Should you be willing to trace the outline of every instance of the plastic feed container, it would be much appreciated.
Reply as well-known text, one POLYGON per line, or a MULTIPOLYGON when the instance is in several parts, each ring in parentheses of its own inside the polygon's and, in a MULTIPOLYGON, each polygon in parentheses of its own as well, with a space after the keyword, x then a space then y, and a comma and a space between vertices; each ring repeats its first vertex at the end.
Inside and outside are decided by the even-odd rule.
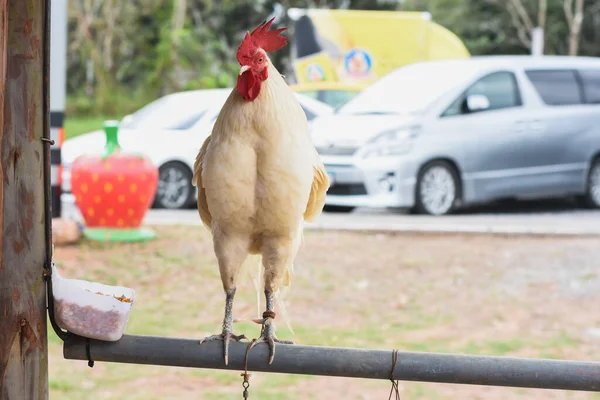
POLYGON ((57 324, 62 328, 80 336, 106 341, 118 341, 122 336, 128 321, 135 294, 134 290, 126 287, 105 285, 98 283, 74 279, 62 278, 53 264, 52 266, 52 279, 54 303, 54 311, 57 324))

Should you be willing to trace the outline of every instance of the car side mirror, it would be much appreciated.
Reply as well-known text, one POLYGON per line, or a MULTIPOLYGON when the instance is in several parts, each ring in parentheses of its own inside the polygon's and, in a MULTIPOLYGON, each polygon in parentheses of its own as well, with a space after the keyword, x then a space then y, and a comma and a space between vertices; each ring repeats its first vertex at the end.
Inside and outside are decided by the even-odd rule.
POLYGON ((488 109, 490 105, 489 100, 485 95, 477 94, 473 94, 466 97, 466 105, 469 112, 475 112, 484 110, 488 109))
POLYGON ((469 112, 473 112, 487 110, 490 106, 490 102, 486 96, 482 94, 472 94, 467 97, 467 108, 469 112))

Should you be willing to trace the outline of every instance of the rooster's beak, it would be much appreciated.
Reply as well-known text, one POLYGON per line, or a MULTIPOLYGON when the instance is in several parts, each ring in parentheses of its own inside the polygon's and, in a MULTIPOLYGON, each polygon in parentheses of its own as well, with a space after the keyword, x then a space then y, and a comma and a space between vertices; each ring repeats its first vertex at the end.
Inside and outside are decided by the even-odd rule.
POLYGON ((246 65, 242 65, 244 66, 241 66, 240 70, 239 75, 243 74, 245 72, 250 69, 250 66, 246 65))

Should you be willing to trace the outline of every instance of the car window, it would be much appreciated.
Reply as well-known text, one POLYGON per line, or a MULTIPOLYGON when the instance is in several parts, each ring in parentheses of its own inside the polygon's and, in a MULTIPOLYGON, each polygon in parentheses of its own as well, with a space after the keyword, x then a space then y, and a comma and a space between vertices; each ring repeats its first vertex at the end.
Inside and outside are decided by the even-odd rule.
POLYGON ((198 113, 193 114, 186 118, 185 117, 180 120, 175 122, 166 128, 168 129, 181 130, 185 130, 189 129, 194 125, 205 115, 206 111, 205 110, 198 113))
POLYGON ((304 95, 313 99, 318 100, 318 91, 314 90, 311 90, 307 91, 301 91, 300 93, 304 95))
MULTIPOLYGON (((305 113, 307 120, 309 121, 316 117, 316 115, 312 112, 307 109, 304 105, 300 104, 301 106, 301 107, 305 113)), ((216 122, 216 120, 218 117, 219 113, 217 113, 212 119, 212 123, 216 122)))
POLYGON ((121 128, 128 129, 153 129, 158 130, 162 129, 183 130, 188 129, 203 117, 207 110, 206 106, 199 105, 190 100, 193 98, 189 93, 180 93, 166 96, 158 99, 125 118, 121 124, 121 128))
POLYGON ((600 104, 600 69, 594 70, 580 70, 579 73, 581 77, 583 86, 584 95, 586 103, 596 104, 600 104))
POLYGON ((464 82, 468 82, 477 72, 480 67, 475 63, 470 63, 464 60, 446 60, 442 61, 420 62, 403 66, 381 78, 347 102, 335 112, 342 115, 391 114, 417 114, 423 112, 446 93, 464 82))
POLYGON ((492 73, 481 78, 474 83, 453 102, 443 114, 443 116, 450 116, 471 113, 466 107, 466 98, 470 95, 482 95, 486 96, 489 102, 489 107, 485 111, 502 109, 521 106, 522 102, 518 85, 515 75, 511 72, 507 71, 500 71, 492 73))
POLYGON ((358 94, 358 92, 347 90, 325 90, 319 92, 318 100, 319 100, 335 108, 340 108, 358 94))
POLYGON ((301 103, 301 107, 305 113, 306 117, 308 121, 312 120, 316 115, 310 111, 303 105, 301 103))
POLYGON ((335 109, 340 108, 359 93, 355 91, 345 90, 311 90, 309 91, 301 91, 300 93, 315 100, 317 100, 334 108, 335 109))
POLYGON ((545 104, 555 106, 581 104, 583 103, 583 97, 579 83, 576 74, 574 70, 526 70, 526 74, 545 104))

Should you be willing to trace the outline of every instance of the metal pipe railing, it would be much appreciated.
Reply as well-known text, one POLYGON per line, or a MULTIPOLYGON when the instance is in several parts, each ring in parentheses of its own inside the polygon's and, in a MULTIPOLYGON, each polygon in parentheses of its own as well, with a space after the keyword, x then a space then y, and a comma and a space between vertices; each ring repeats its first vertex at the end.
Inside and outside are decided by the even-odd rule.
MULTIPOLYGON (((394 380, 536 388, 587 391, 600 391, 600 362, 591 362, 482 356, 415 352, 398 352, 398 358, 393 374, 394 380)), ((188 339, 130 335, 125 335, 117 342, 89 341, 89 349, 86 348, 87 339, 69 334, 64 343, 64 358, 76 360, 89 360, 87 350, 91 359, 97 361, 215 369, 244 370, 247 343, 230 343, 229 366, 223 362, 222 342, 207 342, 201 345, 197 339, 188 339)), ((390 379, 393 357, 393 350, 378 350, 277 344, 274 362, 269 366, 267 346, 260 344, 248 353, 248 371, 376 379, 390 379)))

